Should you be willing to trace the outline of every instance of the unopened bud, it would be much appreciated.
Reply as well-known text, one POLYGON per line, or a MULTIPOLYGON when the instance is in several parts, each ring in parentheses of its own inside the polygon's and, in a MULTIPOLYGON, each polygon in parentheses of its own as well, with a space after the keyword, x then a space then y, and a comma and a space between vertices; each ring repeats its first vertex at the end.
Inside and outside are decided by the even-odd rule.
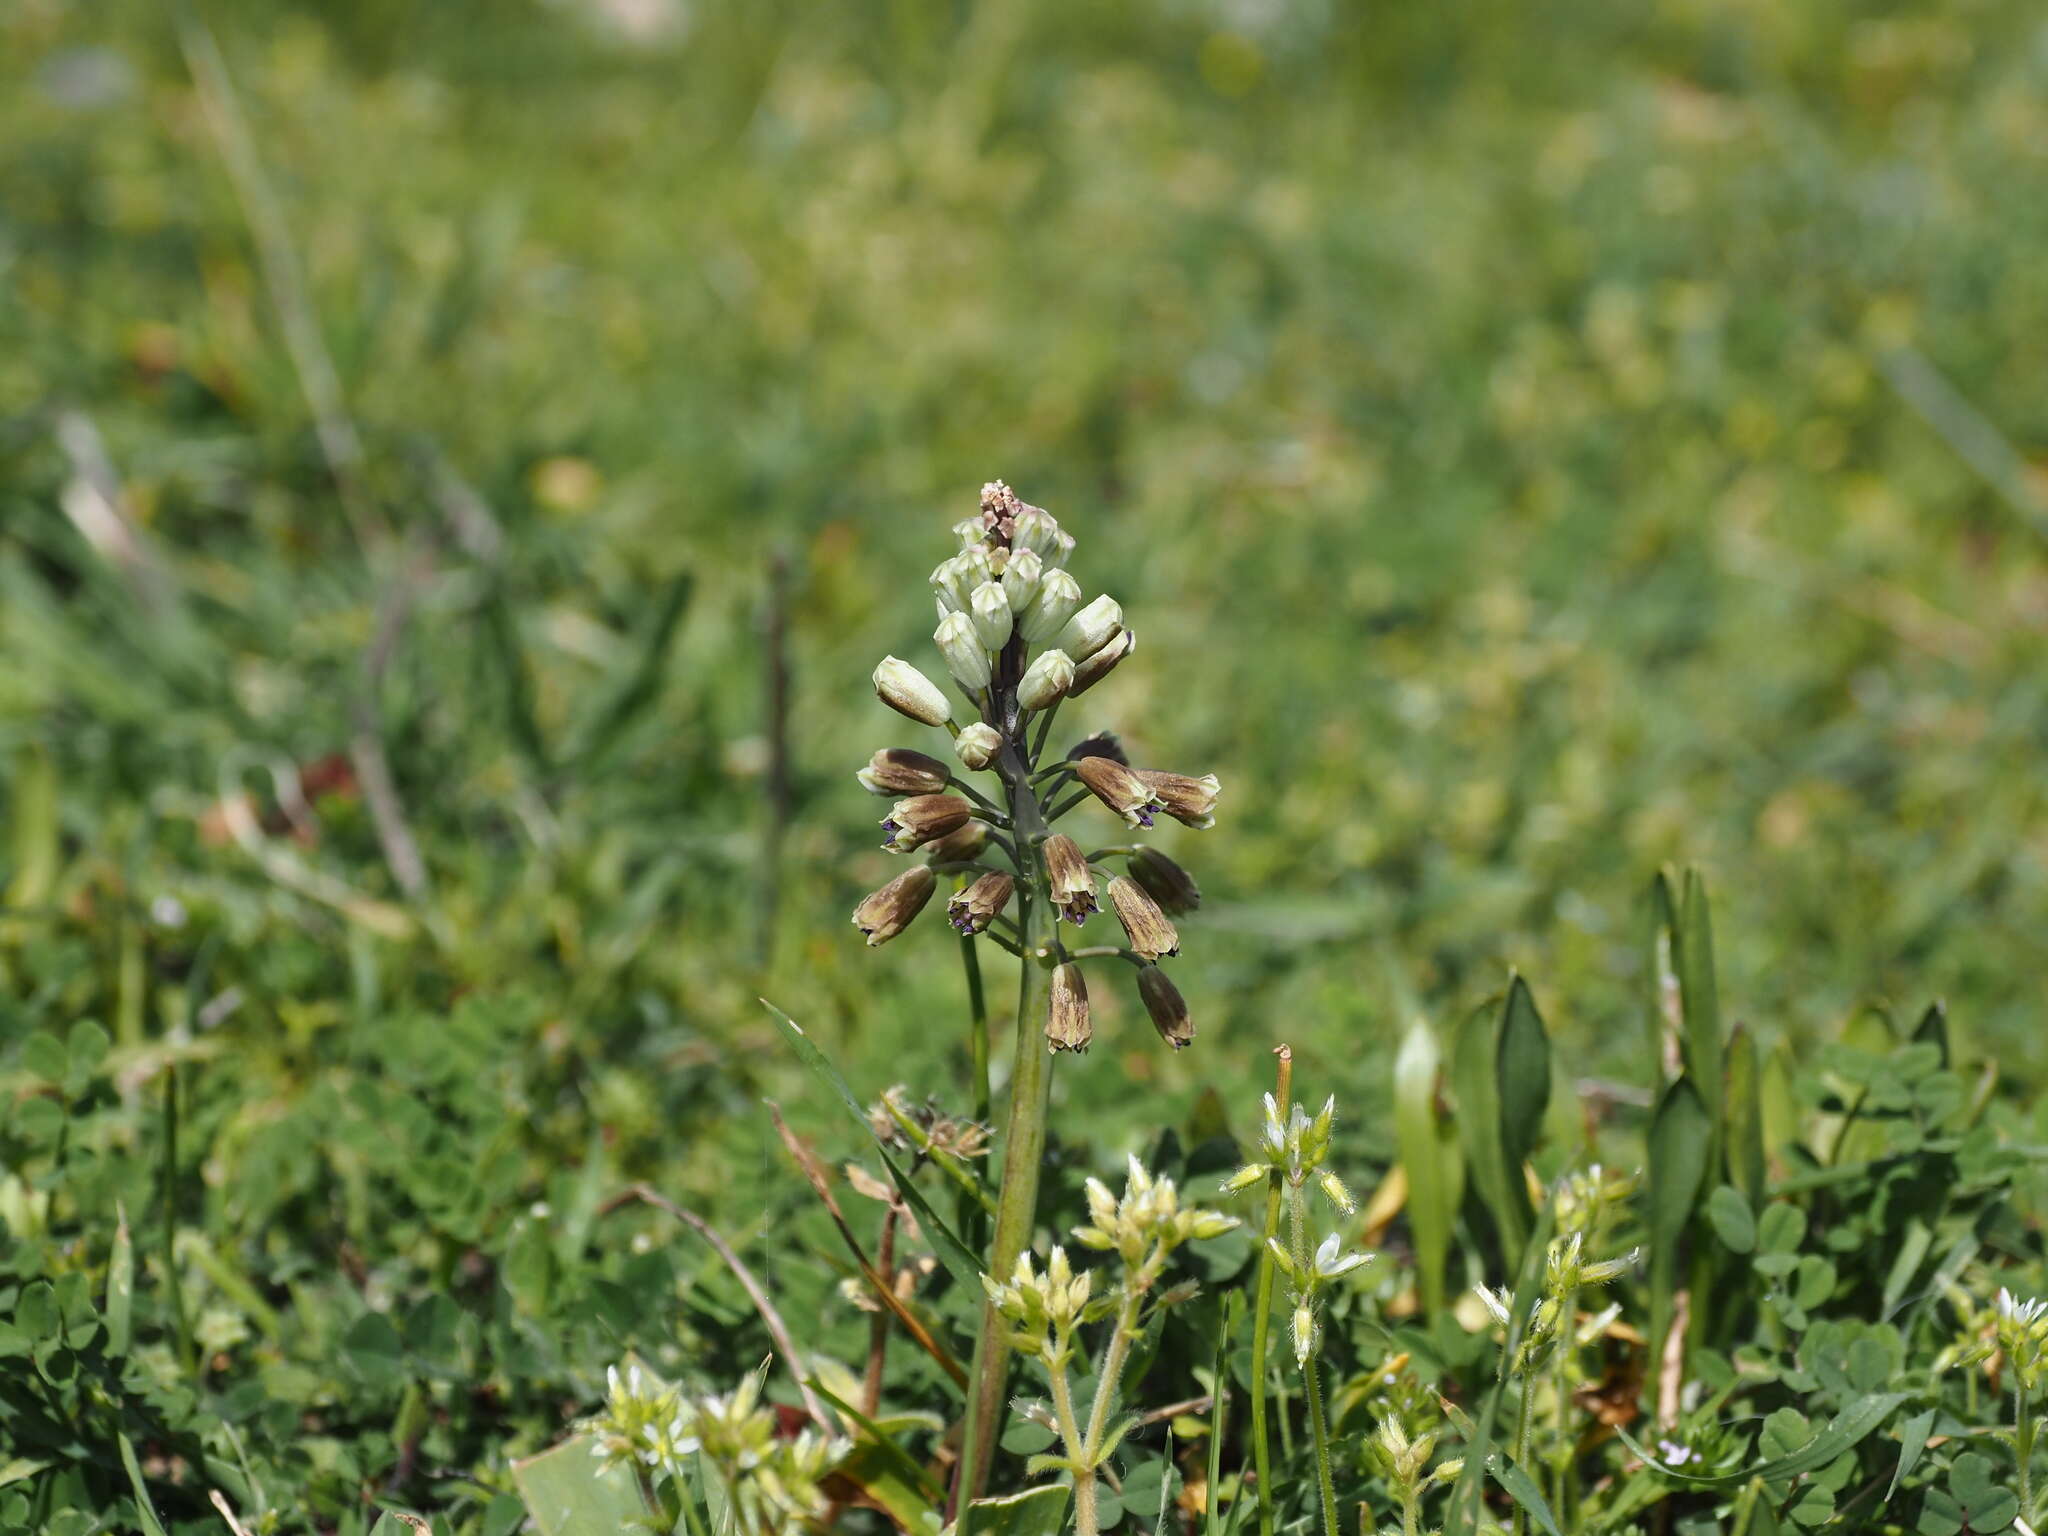
POLYGON ((876 694, 885 704, 912 719, 931 726, 943 726, 951 717, 951 706, 945 694, 917 668, 898 658, 889 655, 874 669, 873 684, 876 694))
POLYGON ((1080 604, 1082 595, 1079 585, 1067 571, 1055 569, 1044 574, 1037 596, 1030 609, 1020 617, 1019 627, 1026 641, 1035 644, 1047 641, 1066 624, 1080 604))
POLYGON ((934 568, 928 580, 938 602, 941 615, 964 610, 967 605, 967 595, 971 589, 967 580, 967 567, 958 557, 950 557, 934 568))
POLYGON ((1050 1001, 1046 1030, 1049 1046, 1054 1050, 1085 1051, 1093 1039, 1085 981, 1078 963, 1069 961, 1055 967, 1052 974, 1050 1001))
POLYGON ((1026 710, 1042 710, 1057 702, 1065 696, 1073 681, 1074 669, 1071 659, 1062 651, 1055 649, 1042 652, 1028 667, 1019 682, 1017 692, 1018 703, 1026 710))
POLYGON ((1136 772, 1155 792, 1168 815, 1190 827, 1205 829, 1214 825, 1213 809, 1220 791, 1220 784, 1214 773, 1197 777, 1141 769, 1136 772))
POLYGON ((981 516, 975 515, 961 520, 952 525, 952 530, 963 552, 985 547, 989 527, 981 516))
POLYGON ((1163 956, 1177 955, 1179 946, 1178 931, 1153 899, 1128 877, 1120 875, 1109 879, 1107 890, 1111 905, 1128 938, 1130 947, 1148 961, 1156 961, 1163 956))
POLYGON ((1012 550, 1003 570, 1002 582, 1012 613, 1019 616, 1025 613, 1037 596, 1044 572, 1044 566, 1039 554, 1027 547, 1012 550))
POLYGON ((1155 791, 1132 770, 1108 757, 1090 756, 1071 761, 1073 770, 1082 783, 1103 805, 1123 819, 1128 826, 1150 828, 1153 824, 1153 810, 1163 805, 1155 791))
POLYGON ((1125 630, 1084 660, 1077 663, 1075 681, 1069 692, 1070 696, 1083 693, 1107 676, 1135 647, 1135 633, 1125 630))
POLYGON ((988 654, 981 641, 973 621, 966 612, 954 612, 942 619, 934 633, 933 638, 952 676, 969 694, 977 694, 989 686, 991 675, 988 654))
POLYGON ((1292 1330, 1294 1351, 1298 1366, 1305 1368, 1316 1347, 1317 1333, 1313 1309, 1304 1302, 1295 1308, 1292 1319, 1292 1330))
POLYGON ((1065 625, 1054 643, 1077 661, 1086 659, 1104 646, 1122 630, 1122 615, 1120 605, 1106 594, 1098 597, 1074 614, 1065 625))
POLYGON ((970 820, 957 829, 924 845, 922 850, 933 865, 972 863, 986 847, 992 831, 987 823, 979 820, 970 820))
MULTIPOLYGON (((1156 965, 1148 965, 1138 971, 1138 985, 1142 1001, 1155 1028, 1164 1042, 1176 1051, 1188 1045, 1195 1036, 1195 1028, 1183 996, 1169 977, 1156 965)), ((1225 1187, 1229 1190, 1239 1189, 1265 1175, 1266 1169, 1263 1165, 1255 1165, 1239 1172, 1225 1187)))
POLYGON ((961 729, 954 741, 955 751, 961 762, 970 769, 985 770, 1001 750, 1002 737, 995 728, 983 722, 975 722, 961 729))
POLYGON ((1076 925, 1082 924, 1088 916, 1098 910, 1092 874, 1085 858, 1073 840, 1064 834, 1053 834, 1041 846, 1041 856, 1048 880, 1052 901, 1060 914, 1076 925))
POLYGON ((1007 905, 1013 893, 1015 882, 1012 876, 997 870, 982 875, 948 900, 948 914, 951 925, 964 934, 978 934, 986 930, 1007 905))
POLYGON ((1200 890, 1192 876, 1172 859, 1147 845, 1128 856, 1127 867, 1130 876, 1170 915, 1183 915, 1200 908, 1200 890))
POLYGON ((1060 534, 1060 528, 1055 518, 1043 509, 1022 504, 1012 517, 1011 542, 1013 549, 1028 551, 1042 559, 1055 551, 1060 534))
POLYGON ((950 778, 950 771, 943 761, 912 749, 888 748, 874 753, 868 766, 857 773, 857 780, 871 793, 881 795, 931 794, 944 790, 950 778))
POLYGON ((852 921, 866 936, 869 947, 878 946, 902 932, 921 910, 934 892, 936 877, 928 866, 914 865, 862 900, 854 911, 852 921))
POLYGON ((899 801, 881 825, 888 839, 882 847, 892 852, 909 852, 961 828, 968 822, 972 811, 968 802, 957 796, 938 794, 916 796, 899 801))
POLYGON ((1003 586, 991 581, 978 586, 969 594, 969 610, 977 633, 987 650, 999 650, 1008 642, 1013 628, 1013 619, 1009 600, 1003 586))

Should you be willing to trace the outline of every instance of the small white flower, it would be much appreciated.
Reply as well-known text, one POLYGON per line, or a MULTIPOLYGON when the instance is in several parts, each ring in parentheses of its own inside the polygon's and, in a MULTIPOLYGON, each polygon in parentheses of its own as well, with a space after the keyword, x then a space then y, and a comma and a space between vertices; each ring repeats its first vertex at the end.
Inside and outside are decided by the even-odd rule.
POLYGON ((1336 1280, 1366 1265, 1371 1256, 1364 1253, 1343 1253, 1337 1235, 1333 1233, 1326 1237, 1316 1251, 1314 1265, 1317 1276, 1324 1281, 1336 1280))

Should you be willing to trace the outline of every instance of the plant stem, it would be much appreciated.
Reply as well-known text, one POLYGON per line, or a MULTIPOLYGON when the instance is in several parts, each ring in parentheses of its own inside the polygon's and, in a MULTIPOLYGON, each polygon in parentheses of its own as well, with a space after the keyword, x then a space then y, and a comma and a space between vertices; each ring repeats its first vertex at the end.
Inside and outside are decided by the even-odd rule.
MULTIPOLYGON (((1268 1176, 1268 1197, 1255 1300, 1253 1350, 1250 1387, 1250 1404, 1253 1455, 1256 1474, 1261 1536, 1273 1536, 1274 1524, 1266 1402, 1267 1357, 1275 1266, 1270 1245, 1279 1232, 1282 1172, 1276 1168, 1268 1176)), ((1291 1049, 1283 1044, 1274 1051, 1278 1061, 1275 1099, 1284 1125, 1289 1106, 1291 1083, 1291 1049)))
MULTIPOLYGON (((1338 1519, 1333 1484, 1330 1447, 1315 1353, 1312 1349, 1301 1362, 1309 1410, 1325 1536, 1338 1536, 1338 1519)), ((1314 1259, 1306 1237, 1305 1192, 1299 1185, 1290 1185, 1288 1196, 1293 1256, 1299 1275, 1312 1276, 1314 1259)))
MULTIPOLYGON (((1534 1395, 1534 1384, 1524 1377, 1519 1401, 1513 1453, 1516 1466, 1522 1467, 1526 1464, 1530 1431, 1531 1401, 1534 1395)), ((1526 1528, 1526 1514, 1519 1500, 1516 1500, 1513 1514, 1512 1531, 1514 1536, 1523 1536, 1526 1528)))
POLYGON ((1119 1310, 1098 1378, 1082 1448, 1075 1457, 1080 1469, 1075 1472, 1076 1515, 1078 1536, 1096 1536, 1096 1467, 1102 1458, 1102 1445, 1132 1340, 1137 1336, 1137 1317, 1144 1293, 1126 1281, 1126 1293, 1119 1310))
MULTIPOLYGON (((1041 873, 1021 866, 1017 896, 1022 945, 1011 1093, 1005 1136, 1001 1183, 987 1273, 1006 1276, 1031 1240, 1044 1147, 1051 1058, 1043 1034, 1049 1006, 1051 967, 1035 958, 1037 950, 1053 948, 1055 913, 1041 873)), ((973 1357, 970 1398, 964 1425, 955 1510, 960 1513, 984 1488, 1005 1399, 1008 1353, 1004 1323, 992 1305, 985 1302, 973 1357)), ((1014 746, 1006 745, 1000 761, 1021 848, 1044 831, 1039 805, 1014 746)))
POLYGON ((2018 1463, 2018 1494, 2021 1516, 2031 1522, 2033 1518, 2031 1463, 2033 1455, 2035 1429, 2027 1387, 2015 1372, 2016 1423, 2016 1452, 2018 1463))
MULTIPOLYGON (((1084 1440, 1074 1408, 1066 1364, 1066 1339, 1061 1339, 1062 1352, 1048 1372, 1054 1407, 1062 1442, 1070 1459, 1078 1463, 1084 1460, 1084 1440)), ((1095 1480, 1091 1470, 1085 1477, 1077 1471, 1074 1484, 1076 1530, 1083 1536, 1097 1536, 1098 1522, 1095 1480)))
POLYGON ((1576 1491, 1571 1485, 1575 1457, 1570 1428, 1571 1393, 1570 1374, 1576 1335, 1576 1289, 1565 1292, 1560 1313, 1560 1334, 1555 1365, 1555 1386, 1557 1417, 1555 1441, 1551 1458, 1553 1470, 1553 1506, 1560 1519, 1568 1519, 1570 1506, 1576 1491))
POLYGON ((985 1124, 990 1119, 992 1099, 990 1068, 989 1025, 985 991, 974 936, 962 934, 959 941, 967 987, 971 1019, 970 1044, 975 1119, 985 1124))

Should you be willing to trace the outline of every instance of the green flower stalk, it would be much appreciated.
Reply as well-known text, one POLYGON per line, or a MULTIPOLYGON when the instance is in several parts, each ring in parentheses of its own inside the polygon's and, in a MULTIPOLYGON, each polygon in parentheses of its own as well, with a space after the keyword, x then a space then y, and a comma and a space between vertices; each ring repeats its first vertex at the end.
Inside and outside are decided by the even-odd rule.
MULTIPOLYGON (((899 878, 862 900, 854 919, 872 946, 899 936, 928 904, 936 872, 957 877, 946 911, 963 947, 971 997, 980 996, 979 944, 992 943, 1019 958, 1017 1032, 988 1273, 1015 1277, 1032 1235, 1044 1139, 1051 1053, 1084 1051, 1094 1036, 1082 961, 1113 958, 1140 967, 1139 998, 1165 1043, 1178 1050, 1195 1034, 1187 1003, 1154 964, 1178 951, 1180 936, 1165 914, 1193 910, 1195 885, 1179 866, 1139 844, 1089 854, 1052 825, 1091 795, 1129 827, 1148 827, 1156 810, 1197 828, 1212 825, 1217 780, 1130 769, 1112 736, 1094 736, 1064 758, 1047 753, 1047 736, 1063 701, 1107 675, 1133 648, 1120 604, 1105 595, 1088 602, 1067 565, 1075 543, 1052 516, 995 482, 983 487, 978 514, 953 525, 958 548, 931 572, 940 661, 967 706, 962 712, 941 686, 907 660, 885 657, 872 678, 880 700, 910 720, 949 732, 960 769, 915 749, 885 748, 858 775, 864 789, 901 797, 883 824, 890 852, 922 854, 921 873, 899 878), (1129 877, 1109 890, 1130 945, 1065 946, 1057 920, 1080 926, 1098 910, 1098 860, 1129 859, 1129 877), (983 789, 961 776, 986 773, 996 781, 983 789)), ((975 1351, 955 1505, 981 1492, 995 1439, 1012 1336, 992 1298, 984 1311, 975 1351)), ((987 1069, 986 1020, 977 1009, 971 1046, 978 1077, 987 1069)))

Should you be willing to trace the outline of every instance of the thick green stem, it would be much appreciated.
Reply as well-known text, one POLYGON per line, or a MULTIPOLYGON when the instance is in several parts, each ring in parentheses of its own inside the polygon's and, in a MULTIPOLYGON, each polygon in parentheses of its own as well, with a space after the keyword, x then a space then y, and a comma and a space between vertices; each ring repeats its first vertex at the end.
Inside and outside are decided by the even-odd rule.
MULTIPOLYGON (((1277 1168, 1268 1175, 1268 1197, 1256 1290, 1250 1389, 1250 1409, 1254 1465, 1256 1473, 1261 1536, 1274 1536, 1273 1484, 1270 1473, 1270 1452, 1266 1406, 1267 1368, 1271 1306, 1276 1266, 1270 1247, 1279 1230, 1282 1174, 1277 1168)), ((1275 1099, 1284 1125, 1289 1106, 1291 1082, 1291 1050, 1283 1044, 1276 1049, 1278 1064, 1275 1099)))
MULTIPOLYGON (((1017 894, 1022 944, 1011 1093, 1005 1133, 1001 1183, 987 1273, 1006 1277, 1032 1237, 1046 1130, 1046 1115, 1050 1083, 1050 1057, 1044 1034, 1049 1006, 1051 967, 1039 952, 1053 949, 1055 914, 1035 860, 1024 862, 1017 894)), ((1005 1327, 992 1305, 985 1304, 973 1357, 969 1402, 964 1427, 956 1510, 963 1510, 984 1488, 1004 1403, 1008 1360, 1005 1327)), ((1043 823, 1022 762, 1012 747, 1006 747, 1001 762, 1021 850, 1044 833, 1043 823)))
POLYGON ((970 1048, 975 1118, 985 1124, 989 1119, 992 1105, 989 1032, 986 998, 974 937, 963 933, 959 940, 968 992, 971 1019, 970 1048))

